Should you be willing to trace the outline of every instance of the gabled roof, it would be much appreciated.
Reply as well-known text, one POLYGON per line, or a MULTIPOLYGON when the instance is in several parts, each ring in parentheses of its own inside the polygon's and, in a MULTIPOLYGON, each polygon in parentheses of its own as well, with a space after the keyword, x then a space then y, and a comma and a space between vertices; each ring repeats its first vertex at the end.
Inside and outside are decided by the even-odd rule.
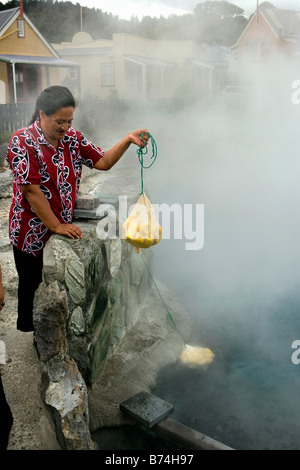
MULTIPOLYGON (((261 6, 259 8, 259 12, 263 17, 276 37, 277 38, 281 37, 285 39, 292 39, 297 41, 300 40, 300 11, 288 10, 280 10, 274 7, 272 9, 261 6)), ((256 16, 257 11, 251 16, 246 27, 242 33, 236 44, 231 47, 233 49, 237 46, 248 29, 250 25, 256 16)))
POLYGON ((20 8, 14 8, 12 9, 11 9, 0 11, 0 33, 2 36, 2 30, 4 30, 5 31, 9 26, 11 22, 11 19, 15 16, 15 12, 19 14, 20 8))
MULTIPOLYGON (((0 11, 0 39, 4 35, 7 30, 15 20, 19 17, 20 13, 20 8, 15 8, 11 9, 0 11)), ((23 14, 23 18, 35 32, 39 38, 50 51, 53 56, 59 58, 59 56, 55 50, 50 44, 42 35, 33 24, 24 12, 23 14)))
POLYGON ((261 7, 260 10, 263 15, 274 31, 278 36, 287 37, 291 38, 292 37, 296 38, 300 38, 300 11, 287 10, 274 8, 273 9, 261 7))

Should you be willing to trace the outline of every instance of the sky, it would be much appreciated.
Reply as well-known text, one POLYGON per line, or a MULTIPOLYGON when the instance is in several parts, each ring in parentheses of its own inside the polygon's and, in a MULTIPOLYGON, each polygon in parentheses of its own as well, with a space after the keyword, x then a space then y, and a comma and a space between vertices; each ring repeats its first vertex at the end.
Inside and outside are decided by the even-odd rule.
MULTIPOLYGON (((129 19, 133 16, 137 16, 140 20, 144 16, 158 17, 163 16, 167 17, 172 14, 179 15, 192 12, 198 3, 203 3, 205 0, 161 0, 157 1, 147 0, 71 0, 74 4, 79 3, 90 8, 97 8, 103 11, 111 13, 118 16, 122 19, 129 19)), ((257 0, 233 0, 228 2, 238 6, 244 10, 247 17, 251 15, 256 8, 257 0)), ((278 8, 300 10, 299 0, 275 0, 270 2, 278 8)))
MULTIPOLYGON (((75 4, 79 3, 83 6, 100 9, 105 12, 111 13, 118 16, 122 19, 130 19, 133 15, 140 19, 144 16, 158 17, 162 16, 167 17, 172 14, 179 15, 192 12, 198 3, 202 3, 206 0, 160 0, 156 1, 150 0, 70 0, 75 4)), ((256 8, 257 0, 233 0, 228 2, 236 5, 243 9, 246 17, 250 16, 256 8)), ((300 10, 299 0, 274 0, 270 2, 278 8, 296 10, 300 10)), ((7 3, 7 0, 1 0, 3 4, 7 3)))

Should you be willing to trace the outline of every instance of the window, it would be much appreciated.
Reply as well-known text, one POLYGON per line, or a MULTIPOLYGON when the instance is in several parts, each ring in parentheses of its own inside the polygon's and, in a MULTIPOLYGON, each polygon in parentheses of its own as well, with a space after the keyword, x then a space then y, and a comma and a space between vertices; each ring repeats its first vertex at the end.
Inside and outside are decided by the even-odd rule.
POLYGON ((24 96, 24 75, 23 66, 18 64, 16 64, 15 69, 15 74, 16 86, 17 94, 18 98, 22 99, 24 96))
POLYGON ((73 67, 69 68, 69 77, 72 81, 73 80, 77 79, 77 69, 76 67, 73 67))
POLYGON ((102 64, 101 67, 101 85, 104 86, 114 86, 115 84, 115 75, 114 64, 102 64))
POLYGON ((23 38, 25 37, 25 24, 23 19, 19 19, 18 22, 18 37, 23 38))
POLYGON ((38 94, 39 90, 39 70, 37 66, 33 65, 28 65, 24 67, 26 76, 26 82, 27 96, 28 98, 32 97, 33 98, 34 97, 38 94))
POLYGON ((128 92, 130 89, 130 93, 134 93, 134 96, 138 95, 136 94, 141 94, 143 89, 143 72, 142 65, 127 61, 125 61, 125 81, 128 92))
POLYGON ((40 67, 35 65, 29 64, 15 64, 15 79, 16 89, 18 101, 24 102, 28 101, 32 102, 41 91, 41 72, 40 67))

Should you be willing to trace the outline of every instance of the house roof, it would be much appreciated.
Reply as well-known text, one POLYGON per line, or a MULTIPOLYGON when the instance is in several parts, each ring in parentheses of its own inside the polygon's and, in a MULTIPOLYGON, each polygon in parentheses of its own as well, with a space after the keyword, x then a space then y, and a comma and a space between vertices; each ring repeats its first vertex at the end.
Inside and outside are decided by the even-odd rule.
MULTIPOLYGON (((273 32, 276 38, 283 37, 286 41, 299 42, 300 40, 300 11, 288 10, 280 10, 274 7, 272 9, 261 6, 259 8, 259 13, 263 16, 273 32)), ((231 48, 234 52, 241 40, 256 17, 257 11, 256 11, 250 18, 246 26, 236 44, 234 44, 231 48)))
POLYGON ((23 64, 33 64, 53 66, 60 67, 79 67, 81 66, 77 63, 61 59, 56 57, 52 57, 32 56, 18 55, 0 54, 0 62, 6 62, 18 64, 22 63, 23 64))
POLYGON ((1 32, 14 16, 20 9, 18 8, 15 8, 11 9, 0 11, 0 32, 1 32))
POLYGON ((229 61, 230 61, 232 56, 231 51, 230 49, 225 47, 213 45, 203 44, 203 47, 205 51, 205 62, 212 65, 217 66, 227 66, 229 61))
MULTIPOLYGON (((5 33, 14 21, 19 17, 20 13, 20 7, 16 8, 0 11, 0 38, 5 35, 5 33)), ((43 36, 37 29, 24 12, 23 17, 24 19, 34 31, 51 53, 52 55, 58 59, 60 59, 60 57, 53 47, 51 45, 43 36)), ((31 57, 34 59, 34 56, 31 57)))
POLYGON ((111 47, 87 48, 81 48, 76 47, 72 48, 60 49, 59 52, 61 56, 75 56, 100 55, 107 55, 112 52, 112 48, 111 47))
POLYGON ((261 12, 277 36, 280 36, 286 38, 291 38, 300 39, 300 11, 287 10, 274 8, 270 9, 270 8, 259 7, 261 12))
POLYGON ((194 59, 186 59, 184 63, 186 67, 196 66, 197 67, 213 70, 215 68, 211 65, 208 65, 207 63, 194 59))
POLYGON ((146 65, 167 66, 175 66, 176 64, 170 61, 169 61, 162 59, 149 57, 134 55, 129 54, 125 54, 123 59, 142 65, 146 65))

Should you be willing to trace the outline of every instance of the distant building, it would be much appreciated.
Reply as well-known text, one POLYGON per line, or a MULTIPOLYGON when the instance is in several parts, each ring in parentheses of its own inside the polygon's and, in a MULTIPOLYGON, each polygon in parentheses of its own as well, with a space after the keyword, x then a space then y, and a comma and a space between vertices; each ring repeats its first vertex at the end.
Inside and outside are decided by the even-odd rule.
POLYGON ((202 44, 205 52, 205 63, 213 67, 214 69, 214 87, 213 94, 218 94, 218 92, 223 91, 226 86, 231 82, 231 78, 233 61, 233 57, 231 49, 228 47, 214 45, 202 44))
MULTIPOLYGON (((105 100, 112 97, 124 100, 151 99, 150 100, 170 99, 182 93, 192 93, 196 96, 210 96, 213 92, 215 86, 214 79, 214 66, 205 62, 205 50, 191 41, 154 40, 127 34, 114 34, 112 40, 93 40, 88 33, 81 31, 74 36, 71 43, 52 44, 52 46, 62 58, 68 61, 74 61, 81 66, 81 85, 82 95, 92 95, 101 100, 105 100)), ((60 79, 63 84, 73 89, 78 69, 69 69, 69 75, 61 69, 60 79)))
MULTIPOLYGON (((21 7, 0 11, 0 104, 11 103, 16 103, 35 102, 36 98, 41 91, 49 85, 60 84, 59 79, 60 75, 59 72, 61 68, 76 70, 81 66, 75 63, 61 59, 56 50, 52 47, 35 27, 23 11, 22 2, 21 7)), ((78 88, 80 86, 79 82, 75 82, 78 88)))
POLYGON ((282 9, 272 8, 263 5, 258 7, 256 11, 252 16, 237 43, 233 48, 237 63, 237 68, 257 64, 264 66, 276 63, 282 59, 291 62, 300 55, 300 11, 295 11, 282 9))

